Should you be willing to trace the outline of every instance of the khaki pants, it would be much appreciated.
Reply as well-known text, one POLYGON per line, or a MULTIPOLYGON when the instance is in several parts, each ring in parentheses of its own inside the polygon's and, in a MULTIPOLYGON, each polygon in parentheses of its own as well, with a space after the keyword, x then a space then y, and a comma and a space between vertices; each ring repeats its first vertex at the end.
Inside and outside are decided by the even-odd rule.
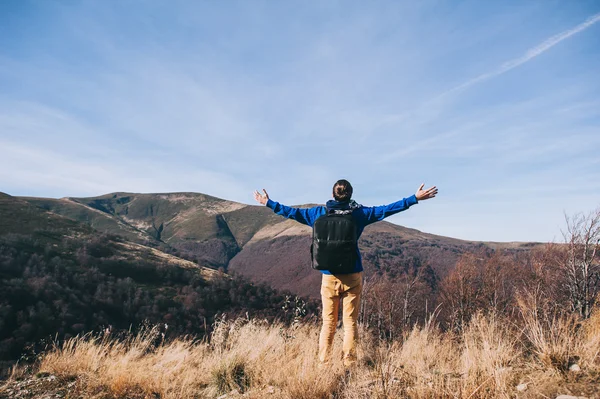
POLYGON ((340 300, 343 304, 342 312, 344 333, 343 346, 344 366, 350 366, 356 362, 356 343, 358 335, 358 329, 357 322, 359 311, 362 288, 362 272, 357 273, 333 275, 323 274, 322 279, 321 293, 323 310, 323 321, 319 343, 319 359, 322 364, 328 363, 331 357, 332 347, 337 325, 340 300))

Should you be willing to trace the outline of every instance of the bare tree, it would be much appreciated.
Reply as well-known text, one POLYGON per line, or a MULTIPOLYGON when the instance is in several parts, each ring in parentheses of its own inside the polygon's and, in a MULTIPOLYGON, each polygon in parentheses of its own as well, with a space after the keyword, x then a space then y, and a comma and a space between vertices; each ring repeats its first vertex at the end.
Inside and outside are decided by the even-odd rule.
POLYGON ((402 281, 403 291, 403 312, 402 310, 403 318, 403 326, 405 329, 410 327, 412 319, 416 310, 416 300, 419 293, 419 285, 422 281, 423 268, 419 268, 412 276, 407 274, 402 281))
POLYGON ((516 307, 515 296, 516 291, 525 285, 531 278, 531 272, 522 265, 523 261, 518 259, 514 254, 501 252, 497 250, 492 252, 482 250, 475 253, 465 253, 459 259, 456 266, 440 284, 440 299, 444 304, 443 313, 450 329, 461 331, 475 313, 479 311, 509 315, 513 313, 516 307))
POLYGON ((567 227, 563 233, 564 241, 567 245, 563 266, 566 288, 569 294, 572 310, 578 313, 585 318, 589 318, 600 287, 600 208, 587 214, 580 213, 570 217, 565 215, 567 227))
POLYGON ((423 268, 410 270, 406 273, 393 278, 388 275, 376 275, 366 279, 364 287, 361 314, 361 322, 368 328, 375 328, 380 337, 392 339, 416 322, 425 315, 425 306, 431 290, 423 279, 423 268))
POLYGON ((565 266, 567 255, 566 246, 562 243, 552 242, 533 249, 526 254, 527 262, 527 268, 531 273, 529 277, 521 289, 519 295, 521 298, 535 294, 536 306, 546 309, 553 309, 557 311, 571 310, 569 291, 564 283, 565 279, 565 266))
POLYGON ((479 268, 478 263, 483 259, 478 259, 477 255, 467 253, 462 255, 453 271, 441 282, 440 291, 440 295, 441 299, 444 304, 447 314, 446 318, 451 329, 460 331, 474 312, 478 309, 482 294, 479 268))

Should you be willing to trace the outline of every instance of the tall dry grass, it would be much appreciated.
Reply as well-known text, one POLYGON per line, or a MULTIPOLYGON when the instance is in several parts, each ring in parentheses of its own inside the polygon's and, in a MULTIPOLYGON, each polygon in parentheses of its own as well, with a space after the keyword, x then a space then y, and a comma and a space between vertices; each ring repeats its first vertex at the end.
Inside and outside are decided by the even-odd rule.
MULTIPOLYGON (((423 326, 416 326, 395 342, 380 341, 367 331, 362 331, 359 351, 360 363, 348 372, 343 368, 341 358, 336 358, 327 370, 320 369, 317 360, 318 325, 301 324, 291 327, 254 320, 219 320, 210 340, 202 341, 184 338, 156 344, 160 339, 157 329, 149 328, 127 339, 85 336, 69 340, 40 358, 39 371, 51 373, 59 377, 76 379, 86 392, 117 398, 215 398, 228 393, 234 398, 238 394, 250 398, 430 398, 515 398, 518 384, 527 384, 527 390, 518 393, 519 398, 548 396, 573 391, 570 364, 576 361, 581 368, 574 380, 593 383, 600 373, 600 312, 596 312, 589 320, 579 321, 568 316, 543 314, 523 301, 521 320, 508 320, 492 315, 477 314, 460 334, 442 332, 431 320, 423 326)), ((341 333, 336 336, 334 351, 341 353, 341 333)))

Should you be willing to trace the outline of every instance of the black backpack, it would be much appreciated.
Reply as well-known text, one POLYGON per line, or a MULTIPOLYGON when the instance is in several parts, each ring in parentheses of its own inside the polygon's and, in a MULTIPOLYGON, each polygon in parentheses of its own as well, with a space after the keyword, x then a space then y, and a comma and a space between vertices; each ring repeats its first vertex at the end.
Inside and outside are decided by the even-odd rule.
POLYGON ((313 228, 313 238, 311 248, 312 268, 318 270, 327 270, 333 274, 340 273, 338 274, 351 273, 354 271, 358 257, 357 249, 358 233, 358 229, 351 210, 335 213, 328 213, 318 218, 315 222, 313 228))

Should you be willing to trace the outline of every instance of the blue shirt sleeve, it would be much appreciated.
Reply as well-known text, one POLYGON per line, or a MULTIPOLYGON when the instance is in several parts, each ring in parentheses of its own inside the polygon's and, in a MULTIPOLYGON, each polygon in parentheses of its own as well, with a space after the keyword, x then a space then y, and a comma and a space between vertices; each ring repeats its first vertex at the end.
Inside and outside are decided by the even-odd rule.
POLYGON ((317 218, 321 216, 325 213, 323 206, 319 206, 311 208, 295 208, 283 205, 270 199, 266 202, 266 206, 270 208, 277 214, 283 216, 287 218, 292 219, 312 227, 317 218))
POLYGON ((408 209, 411 206, 418 203, 415 194, 399 201, 386 205, 370 207, 362 207, 361 209, 365 217, 366 221, 366 225, 368 225, 378 221, 380 221, 387 217, 408 209))

